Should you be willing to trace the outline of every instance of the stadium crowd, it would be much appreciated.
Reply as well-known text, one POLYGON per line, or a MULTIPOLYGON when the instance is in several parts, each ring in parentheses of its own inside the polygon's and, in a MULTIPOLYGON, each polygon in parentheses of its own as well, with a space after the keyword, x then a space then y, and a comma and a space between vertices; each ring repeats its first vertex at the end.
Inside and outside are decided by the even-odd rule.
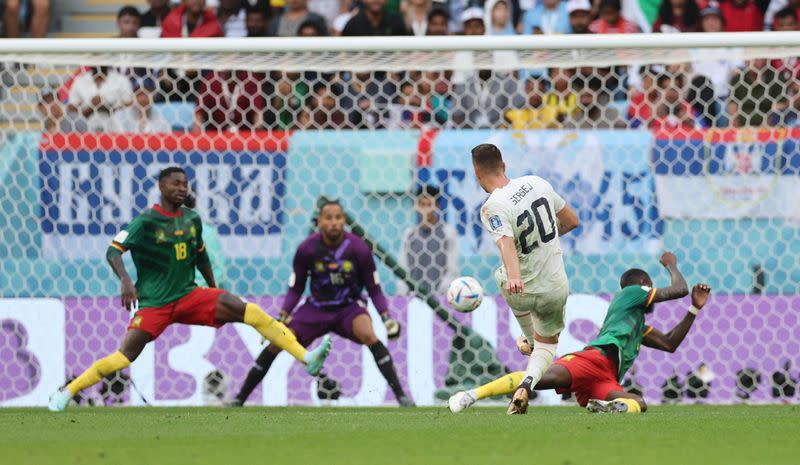
MULTIPOLYGON (((657 129, 794 125, 800 112, 800 60, 740 60, 734 58, 666 66, 590 68, 519 69, 512 71, 369 73, 289 73, 275 72, 83 68, 60 91, 45 90, 39 104, 47 130, 63 130, 71 124, 76 130, 160 132, 170 128, 178 130, 252 130, 412 128, 608 128, 645 127, 657 129), (153 105, 192 104, 190 122, 171 121, 152 109, 153 105)), ((150 9, 143 13, 129 5, 118 11, 118 37, 259 37, 326 36, 571 34, 717 32, 797 30, 800 0, 662 0, 641 0, 634 5, 628 0, 442 0, 185 0, 172 8, 167 0, 149 0, 150 9), (652 24, 645 20, 647 7, 658 11, 652 24), (627 9, 636 18, 624 17, 627 9)))

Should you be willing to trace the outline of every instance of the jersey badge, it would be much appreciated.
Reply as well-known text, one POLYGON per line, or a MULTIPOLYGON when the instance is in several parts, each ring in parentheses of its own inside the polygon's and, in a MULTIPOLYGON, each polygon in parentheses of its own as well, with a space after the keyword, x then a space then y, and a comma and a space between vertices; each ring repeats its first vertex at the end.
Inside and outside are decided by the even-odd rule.
POLYGON ((352 272, 353 268, 353 264, 351 261, 347 260, 343 262, 342 267, 343 272, 348 273, 352 272))
POLYGON ((318 261, 316 262, 315 263, 315 271, 319 273, 323 272, 324 270, 324 266, 322 262, 318 261))
POLYGON ((131 324, 132 327, 135 328, 139 328, 141 325, 142 320, 142 316, 135 316, 131 324))
POLYGON ((494 230, 499 229, 502 224, 502 222, 499 216, 495 215, 494 215, 489 218, 489 223, 490 227, 494 230))
POLYGON ((164 230, 157 230, 156 235, 156 242, 158 243, 162 243, 166 242, 166 234, 164 230))

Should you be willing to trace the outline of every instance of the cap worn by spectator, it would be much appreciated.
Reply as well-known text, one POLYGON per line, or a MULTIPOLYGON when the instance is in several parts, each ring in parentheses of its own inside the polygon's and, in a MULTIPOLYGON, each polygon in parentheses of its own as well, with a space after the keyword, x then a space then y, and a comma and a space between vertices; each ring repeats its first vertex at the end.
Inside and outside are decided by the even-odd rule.
POLYGON ((463 31, 464 35, 484 35, 486 30, 484 20, 484 10, 479 7, 469 7, 462 12, 461 17, 461 21, 463 25, 463 31))
POLYGON ((577 11, 582 11, 591 12, 591 5, 589 0, 568 0, 567 5, 567 11, 569 15, 577 11))

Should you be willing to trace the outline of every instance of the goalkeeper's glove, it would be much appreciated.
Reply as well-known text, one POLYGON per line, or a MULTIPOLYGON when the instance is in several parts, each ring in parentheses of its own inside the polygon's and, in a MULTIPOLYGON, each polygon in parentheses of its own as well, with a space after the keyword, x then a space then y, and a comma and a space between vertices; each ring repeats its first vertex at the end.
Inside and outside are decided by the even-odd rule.
POLYGON ((275 319, 279 322, 288 325, 291 319, 289 313, 282 309, 279 313, 278 317, 275 319))
POLYGON ((392 319, 387 312, 381 314, 381 317, 386 329, 387 333, 387 337, 390 339, 395 339, 399 337, 401 332, 401 325, 399 321, 392 319))

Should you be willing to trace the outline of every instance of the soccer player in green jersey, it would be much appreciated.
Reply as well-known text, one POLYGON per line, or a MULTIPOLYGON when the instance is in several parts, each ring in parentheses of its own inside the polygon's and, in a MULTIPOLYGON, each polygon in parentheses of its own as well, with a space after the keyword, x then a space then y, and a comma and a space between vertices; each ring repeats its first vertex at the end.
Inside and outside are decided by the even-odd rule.
MULTIPOLYGON (((665 252, 659 262, 670 272, 671 286, 655 289, 649 275, 641 269, 631 269, 622 274, 620 281, 622 290, 614 296, 599 334, 584 350, 563 356, 551 365, 533 389, 540 390, 555 389, 560 394, 574 392, 579 404, 592 412, 615 413, 620 412, 635 413, 644 412, 647 407, 643 397, 625 391, 620 382, 638 355, 641 345, 673 353, 684 339, 691 327, 699 310, 706 304, 711 288, 705 284, 695 284, 691 294, 692 305, 682 320, 666 334, 645 323, 645 315, 652 313, 654 303, 682 298, 688 294, 688 286, 677 266, 677 258, 670 252, 665 252)), ((457 393, 450 398, 449 405, 451 412, 460 413, 481 398, 513 393, 524 372, 510 373, 477 389, 457 393)), ((530 354, 530 346, 523 336, 516 343, 523 354, 530 354)))
POLYGON ((183 206, 188 193, 188 181, 183 168, 171 167, 162 170, 159 176, 160 202, 133 219, 126 229, 116 235, 107 251, 107 259, 121 283, 122 303, 127 310, 138 307, 119 350, 97 361, 82 374, 51 396, 49 407, 50 411, 63 411, 71 398, 83 390, 99 382, 108 375, 129 366, 149 342, 156 339, 171 323, 178 323, 218 327, 230 322, 242 322, 255 328, 261 335, 305 364, 308 372, 313 375, 318 374, 330 350, 330 338, 326 336, 317 350, 307 351, 284 324, 272 318, 259 307, 217 288, 210 261, 202 237, 202 223, 196 212, 183 206), (137 281, 135 285, 123 265, 122 254, 130 250, 137 273, 137 281), (200 271, 209 287, 198 287, 195 282, 195 267, 200 271))

